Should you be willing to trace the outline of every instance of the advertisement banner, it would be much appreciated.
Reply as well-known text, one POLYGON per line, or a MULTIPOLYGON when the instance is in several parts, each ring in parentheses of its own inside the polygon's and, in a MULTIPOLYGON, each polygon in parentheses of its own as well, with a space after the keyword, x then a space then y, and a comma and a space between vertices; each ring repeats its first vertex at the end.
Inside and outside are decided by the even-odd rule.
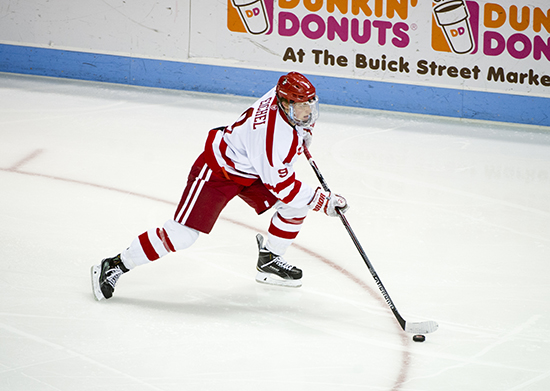
POLYGON ((272 86, 281 74, 295 69, 313 79, 323 103, 346 106, 434 115, 550 126, 550 20, 550 4, 548 0, 532 0, 526 3, 515 0, 316 0, 158 0, 150 1, 90 0, 85 3, 68 0, 0 1, 0 72, 8 72, 238 95, 259 96, 272 86))
POLYGON ((528 3, 512 0, 497 3, 483 0, 447 0, 429 1, 407 0, 227 0, 223 6, 206 9, 192 6, 190 19, 197 22, 191 28, 190 58, 217 60, 223 63, 244 64, 262 69, 281 70, 293 69, 307 73, 345 78, 544 97, 550 97, 550 7, 547 0, 533 0, 528 3))

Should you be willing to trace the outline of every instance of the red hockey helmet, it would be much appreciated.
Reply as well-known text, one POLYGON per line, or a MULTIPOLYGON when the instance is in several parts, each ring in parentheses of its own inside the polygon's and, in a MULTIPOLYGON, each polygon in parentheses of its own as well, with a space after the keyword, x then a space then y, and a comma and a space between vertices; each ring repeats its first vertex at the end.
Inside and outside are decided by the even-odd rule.
POLYGON ((307 102, 316 98, 316 93, 315 87, 312 84, 305 76, 297 72, 291 72, 286 75, 281 76, 277 84, 276 91, 278 97, 283 98, 291 102, 307 102))

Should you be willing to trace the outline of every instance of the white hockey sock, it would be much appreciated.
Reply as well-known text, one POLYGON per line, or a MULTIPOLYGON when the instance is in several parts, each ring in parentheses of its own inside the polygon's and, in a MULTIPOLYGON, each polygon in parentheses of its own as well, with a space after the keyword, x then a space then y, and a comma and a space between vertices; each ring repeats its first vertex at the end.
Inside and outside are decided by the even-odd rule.
POLYGON ((135 238, 129 247, 121 253, 121 257, 124 264, 128 269, 132 269, 136 267, 156 260, 171 252, 185 249, 191 246, 199 236, 199 232, 195 230, 178 223, 173 220, 168 220, 162 228, 156 228, 145 232, 135 238))
POLYGON ((266 247, 268 250, 278 255, 284 255, 287 249, 292 243, 297 236, 302 226, 306 216, 294 217, 284 217, 277 211, 273 216, 268 231, 266 247))

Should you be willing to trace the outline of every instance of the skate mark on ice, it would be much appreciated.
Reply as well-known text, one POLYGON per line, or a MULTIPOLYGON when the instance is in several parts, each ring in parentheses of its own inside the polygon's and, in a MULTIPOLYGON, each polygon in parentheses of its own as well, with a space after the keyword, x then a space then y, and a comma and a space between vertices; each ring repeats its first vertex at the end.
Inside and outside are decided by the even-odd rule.
MULTIPOLYGON (((0 329, 16 335, 36 342, 42 344, 59 351, 62 351, 72 358, 76 358, 92 364, 112 373, 115 373, 122 376, 127 379, 143 385, 152 390, 162 391, 163 389, 154 386, 140 379, 118 370, 109 365, 93 359, 87 356, 38 336, 20 330, 14 327, 0 323, 0 329)), ((0 373, 4 373, 12 371, 17 371, 25 367, 15 367, 0 371, 0 373)), ((41 363, 39 362, 32 362, 31 367, 41 363)), ((65 360, 68 358, 61 358, 57 360, 65 360)), ((34 377, 30 376, 29 377, 34 379, 34 377)))
POLYGON ((14 164, 9 168, 6 170, 9 171, 18 172, 20 168, 29 162, 34 159, 44 151, 41 149, 37 149, 25 157, 14 164))

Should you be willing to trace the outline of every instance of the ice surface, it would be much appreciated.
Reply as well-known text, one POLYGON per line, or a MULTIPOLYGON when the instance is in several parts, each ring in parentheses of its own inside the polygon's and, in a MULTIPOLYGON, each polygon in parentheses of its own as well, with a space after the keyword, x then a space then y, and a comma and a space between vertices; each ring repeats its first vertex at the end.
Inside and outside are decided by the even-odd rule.
MULTIPOLYGON (((233 122, 252 100, 248 98, 149 89, 2 74, 0 86, 0 390, 20 391, 49 390, 393 390, 528 391, 550 389, 550 131, 546 128, 464 121, 323 106, 311 152, 331 189, 345 195, 351 206, 346 216, 400 312, 408 322, 437 320, 440 329, 417 344, 397 324, 340 221, 312 212, 286 259, 304 269, 304 285, 298 289, 271 287, 255 283, 256 233, 266 231, 271 214, 257 216, 239 199, 231 203, 210 235, 202 235, 193 247, 132 271, 120 279, 113 299, 96 303, 90 289, 89 266, 121 251, 137 235, 171 217, 191 164, 201 151, 208 129, 233 122)), ((305 158, 296 165, 299 177, 314 187, 318 183, 305 158)))

